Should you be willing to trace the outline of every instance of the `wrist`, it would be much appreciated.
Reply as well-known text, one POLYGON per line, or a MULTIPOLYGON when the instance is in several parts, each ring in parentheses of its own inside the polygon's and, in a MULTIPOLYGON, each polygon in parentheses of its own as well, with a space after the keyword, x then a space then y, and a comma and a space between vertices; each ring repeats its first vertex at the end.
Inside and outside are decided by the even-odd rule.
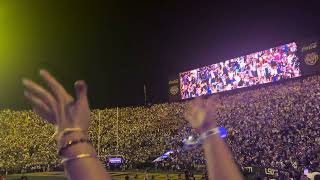
POLYGON ((95 150, 91 144, 87 143, 78 143, 80 144, 76 144, 66 149, 60 157, 70 157, 85 153, 87 154, 91 154, 96 156, 97 155, 95 150))
POLYGON ((72 127, 67 127, 63 128, 63 127, 56 126, 55 129, 56 127, 55 132, 55 137, 57 141, 64 136, 75 132, 81 132, 85 134, 88 134, 88 128, 72 127))
POLYGON ((86 133, 80 132, 73 132, 69 134, 61 137, 62 138, 57 139, 58 148, 60 149, 63 146, 69 141, 76 141, 82 139, 89 139, 88 135, 86 133))
POLYGON ((200 134, 207 132, 207 131, 212 129, 217 128, 217 126, 215 122, 216 121, 206 121, 200 126, 201 127, 196 130, 198 130, 200 134))
POLYGON ((200 135, 198 139, 193 140, 192 138, 186 139, 182 142, 184 142, 184 147, 187 151, 188 150, 198 147, 200 145, 204 144, 207 140, 209 137, 211 140, 211 137, 220 137, 220 128, 216 127, 213 123, 212 125, 208 126, 200 131, 200 135))
POLYGON ((206 139, 211 136, 220 135, 220 128, 216 127, 211 129, 210 129, 200 134, 200 138, 202 141, 206 139))

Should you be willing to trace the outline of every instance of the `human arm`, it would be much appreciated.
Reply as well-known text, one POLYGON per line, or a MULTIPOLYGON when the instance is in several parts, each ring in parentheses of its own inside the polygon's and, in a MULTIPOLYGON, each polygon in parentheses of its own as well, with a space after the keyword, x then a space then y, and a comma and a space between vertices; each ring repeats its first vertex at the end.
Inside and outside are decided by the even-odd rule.
MULTIPOLYGON (((203 146, 206 162, 208 174, 210 180, 218 180, 222 179, 227 180, 239 180, 243 179, 243 178, 232 157, 232 155, 229 149, 222 139, 220 138, 219 134, 215 134, 210 136, 205 139, 202 146, 203 146)), ((208 100, 200 99, 196 99, 191 102, 187 111, 186 115, 186 119, 191 123, 192 127, 196 129, 200 134, 204 133, 211 129, 217 128, 217 110, 218 102, 216 96, 208 100)))
MULTIPOLYGON (((88 139, 89 118, 90 112, 87 94, 87 87, 84 81, 77 81, 75 84, 76 100, 70 95, 66 91, 62 85, 51 75, 45 70, 41 70, 40 75, 47 84, 50 90, 47 90, 39 85, 28 79, 23 79, 23 84, 25 87, 24 93, 27 99, 32 103, 34 111, 47 121, 53 124, 57 127, 57 133, 59 134, 63 133, 66 128, 74 128, 81 129, 81 131, 68 134, 57 139, 58 147, 60 148, 65 145, 66 142, 71 141, 79 141, 81 138, 88 139)), ((63 153, 63 158, 71 158, 83 154, 90 154, 90 157, 83 158, 79 158, 65 162, 64 165, 66 173, 71 180, 84 180, 91 179, 93 180, 112 179, 105 170, 99 160, 95 158, 96 152, 92 145, 85 143, 80 143, 67 148, 63 153)))

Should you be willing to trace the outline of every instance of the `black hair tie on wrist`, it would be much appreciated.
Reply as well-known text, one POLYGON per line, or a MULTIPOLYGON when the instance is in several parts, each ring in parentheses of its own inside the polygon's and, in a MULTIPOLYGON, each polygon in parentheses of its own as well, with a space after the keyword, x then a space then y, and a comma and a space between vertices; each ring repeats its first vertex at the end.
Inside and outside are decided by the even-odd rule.
POLYGON ((66 143, 67 144, 63 146, 59 149, 58 154, 60 157, 61 157, 65 150, 66 150, 72 146, 77 144, 84 143, 92 144, 92 143, 89 139, 83 138, 80 139, 75 141, 71 141, 71 140, 66 143))

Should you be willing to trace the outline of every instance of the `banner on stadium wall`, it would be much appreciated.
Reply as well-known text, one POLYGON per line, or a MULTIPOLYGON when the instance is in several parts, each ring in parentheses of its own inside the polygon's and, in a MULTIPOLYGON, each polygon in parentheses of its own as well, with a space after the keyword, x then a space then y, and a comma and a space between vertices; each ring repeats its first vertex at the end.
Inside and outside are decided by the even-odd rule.
POLYGON ((315 40, 311 41, 309 40, 307 41, 302 41, 299 43, 298 44, 298 53, 301 65, 301 69, 302 75, 309 75, 316 74, 320 72, 320 48, 319 40, 315 40))
POLYGON ((173 75, 169 77, 168 85, 169 95, 169 100, 170 102, 177 101, 181 99, 180 89, 179 76, 177 75, 173 75))
POLYGON ((256 167, 246 166, 248 167, 243 167, 243 172, 246 174, 253 174, 257 176, 259 176, 266 177, 271 179, 275 177, 276 173, 279 176, 289 176, 290 173, 289 172, 285 170, 272 168, 256 167))

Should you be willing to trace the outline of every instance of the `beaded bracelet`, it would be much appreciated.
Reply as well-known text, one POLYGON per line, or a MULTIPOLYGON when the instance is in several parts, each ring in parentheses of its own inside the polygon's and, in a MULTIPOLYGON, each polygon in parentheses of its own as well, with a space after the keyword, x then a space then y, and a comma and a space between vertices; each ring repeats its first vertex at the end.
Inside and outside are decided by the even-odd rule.
POLYGON ((80 154, 73 157, 65 158, 62 159, 61 163, 63 164, 69 161, 80 159, 85 158, 96 158, 96 155, 92 154, 80 154))
POLYGON ((60 156, 62 156, 64 151, 70 147, 77 144, 84 143, 92 144, 93 143, 89 140, 85 138, 81 138, 81 139, 74 141, 71 140, 66 143, 67 144, 63 146, 59 149, 58 154, 60 156))
POLYGON ((70 134, 74 132, 85 132, 80 128, 66 128, 62 130, 56 137, 57 141, 58 141, 65 136, 70 134))

